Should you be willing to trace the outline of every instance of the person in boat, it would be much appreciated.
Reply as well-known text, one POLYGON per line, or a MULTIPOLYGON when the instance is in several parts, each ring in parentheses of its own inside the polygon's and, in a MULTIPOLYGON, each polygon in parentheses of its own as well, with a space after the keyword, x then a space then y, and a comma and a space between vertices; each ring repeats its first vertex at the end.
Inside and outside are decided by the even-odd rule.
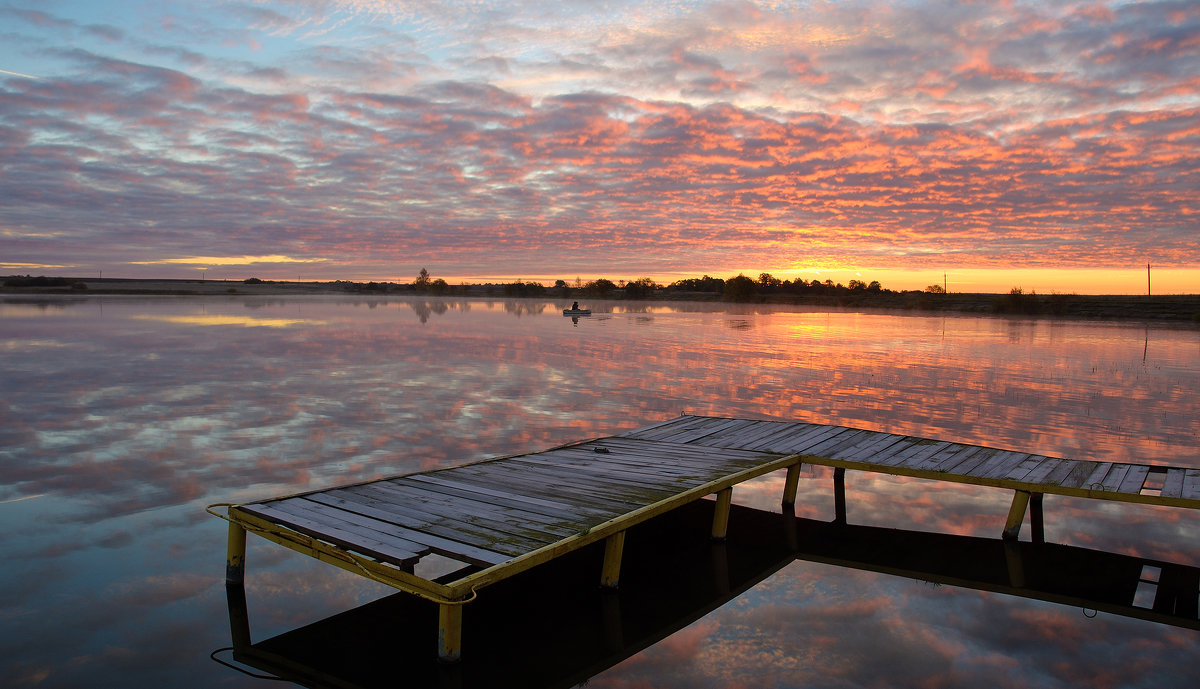
POLYGON ((571 310, 574 311, 578 311, 579 309, 579 305, 577 301, 572 303, 571 310))

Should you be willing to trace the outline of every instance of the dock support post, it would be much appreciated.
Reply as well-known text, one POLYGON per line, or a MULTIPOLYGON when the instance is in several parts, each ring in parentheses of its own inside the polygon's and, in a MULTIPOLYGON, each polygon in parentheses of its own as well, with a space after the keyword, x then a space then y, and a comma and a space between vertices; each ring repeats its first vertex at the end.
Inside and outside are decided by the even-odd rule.
POLYGON ((798 462, 787 467, 787 471, 782 502, 785 512, 789 507, 794 508, 797 493, 799 476, 802 467, 802 463, 798 462))
POLYGON ((845 468, 837 467, 834 471, 834 488, 835 510, 835 523, 843 525, 847 523, 845 489, 845 468))
POLYGON ((601 586, 606 589, 614 589, 618 587, 625 532, 619 531, 607 537, 605 541, 605 551, 601 577, 601 586))
POLYGON ((1045 543, 1044 532, 1043 499, 1045 494, 1041 493, 1033 493, 1030 508, 1031 537, 1033 542, 1039 544, 1045 543))
POLYGON ((439 604, 438 660, 444 662, 456 662, 461 659, 462 612, 463 604, 446 604, 439 604))
POLYGON ((252 645, 246 597, 244 586, 237 584, 231 584, 227 583, 226 587, 228 608, 232 642, 236 654, 252 645))
POLYGON ((1024 588, 1026 585, 1026 579, 1024 563, 1021 553, 1021 544, 1013 540, 1005 540, 1003 543, 1004 546, 1009 583, 1013 586, 1019 588, 1024 588))
POLYGON ((1027 491, 1016 490, 1014 496, 1002 535, 1003 539, 1013 540, 1017 539, 1019 534, 1020 528, 1030 501, 1031 493, 1027 491))
POLYGON ((726 538, 733 488, 729 487, 718 492, 712 528, 712 538, 718 541, 722 541, 726 538))
POLYGON ((227 561, 226 574, 226 584, 241 585, 244 581, 246 549, 246 530, 240 525, 230 520, 228 531, 227 561))

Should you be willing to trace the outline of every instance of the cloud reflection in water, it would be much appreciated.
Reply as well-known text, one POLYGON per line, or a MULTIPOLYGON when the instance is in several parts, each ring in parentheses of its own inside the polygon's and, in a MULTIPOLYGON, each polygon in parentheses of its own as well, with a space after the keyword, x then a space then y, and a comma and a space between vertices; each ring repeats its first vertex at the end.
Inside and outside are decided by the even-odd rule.
MULTIPOLYGON (((687 304, 595 304, 596 316, 572 326, 553 303, 400 299, 94 299, 4 303, 0 356, 5 394, 0 402, 0 515, 5 525, 0 655, 19 686, 63 686, 83 680, 94 686, 209 685, 229 677, 202 657, 228 641, 220 576, 225 531, 199 508, 206 503, 255 499, 527 450, 640 426, 681 413, 800 419, 1085 458, 1200 465, 1195 448, 1200 429, 1194 391, 1200 388, 1196 332, 1112 324, 813 312, 687 304)), ((1158 686, 1194 686, 1197 671, 1167 660, 1200 652, 1196 633, 1105 616, 1085 620, 1078 610, 798 562, 717 612, 593 680, 591 686, 855 686, 886 680, 896 684, 1137 685, 1147 679, 1126 649, 1156 661, 1158 686)), ((1009 505, 1006 491, 850 473, 847 477, 850 522, 995 537, 1009 505)), ((384 594, 376 584, 251 540, 249 589, 257 633, 270 634, 384 594)), ((1052 497, 1046 498, 1047 539, 1195 564, 1200 525, 1180 511, 1052 497)), ((797 507, 802 516, 832 519, 831 472, 818 468, 806 471, 797 507)), ((783 476, 768 476, 736 489, 737 502, 771 509, 777 503, 783 476)))

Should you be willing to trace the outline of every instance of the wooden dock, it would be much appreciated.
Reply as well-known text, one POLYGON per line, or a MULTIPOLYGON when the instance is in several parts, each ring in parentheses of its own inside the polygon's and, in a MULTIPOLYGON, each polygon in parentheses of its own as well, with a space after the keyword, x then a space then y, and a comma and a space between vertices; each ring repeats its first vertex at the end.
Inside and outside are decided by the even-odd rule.
POLYGON ((439 603, 439 658, 455 661, 460 655, 463 606, 487 586, 600 540, 606 544, 600 585, 617 587, 627 528, 711 494, 717 497, 711 536, 719 540, 726 536, 733 485, 779 470, 788 470, 781 502, 787 510, 795 501, 801 464, 834 466, 836 521, 845 522, 844 471, 850 469, 1012 489, 1015 497, 1002 535, 1015 540, 1030 503, 1034 541, 1042 541, 1041 496, 1047 493, 1200 509, 1200 469, 1054 458, 1036 454, 822 424, 690 416, 682 416, 646 428, 548 450, 228 507, 227 515, 212 512, 230 521, 227 581, 240 585, 244 575, 247 530, 297 551, 439 603), (417 571, 421 559, 433 553, 462 564, 448 575, 424 576, 417 571))
POLYGON ((494 584, 469 607, 468 652, 453 666, 435 662, 430 631, 436 623, 437 605, 400 592, 269 638, 252 641, 244 588, 228 588, 233 661, 313 689, 362 689, 397 686, 397 668, 402 668, 404 686, 503 689, 571 689, 703 618, 798 559, 968 590, 978 590, 1200 631, 1197 613, 1200 567, 1078 547, 857 525, 841 525, 737 505, 731 507, 727 542, 713 544, 706 534, 714 504, 706 500, 691 503, 629 529, 619 590, 603 592, 593 585, 600 543, 494 584))

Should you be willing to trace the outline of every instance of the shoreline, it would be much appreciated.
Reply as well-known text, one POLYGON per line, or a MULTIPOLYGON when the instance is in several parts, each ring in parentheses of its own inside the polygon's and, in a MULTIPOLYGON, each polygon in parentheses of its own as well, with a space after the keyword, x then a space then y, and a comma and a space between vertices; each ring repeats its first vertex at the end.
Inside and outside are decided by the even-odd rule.
POLYGON ((638 299, 626 296, 620 289, 603 295, 576 288, 563 293, 560 289, 546 288, 544 294, 518 295, 507 293, 503 285, 474 285, 450 286, 439 293, 427 291, 420 292, 407 285, 347 282, 243 281, 176 279, 106 278, 51 278, 40 284, 0 287, 0 296, 36 295, 238 296, 341 295, 411 297, 415 296, 558 300, 597 299, 635 302, 676 301, 782 305, 931 313, 943 312, 980 315, 1086 319, 1091 320, 1140 320, 1152 322, 1200 323, 1200 294, 1180 295, 1123 295, 948 293, 867 291, 828 295, 767 294, 736 302, 723 301, 718 293, 659 291, 638 299))

